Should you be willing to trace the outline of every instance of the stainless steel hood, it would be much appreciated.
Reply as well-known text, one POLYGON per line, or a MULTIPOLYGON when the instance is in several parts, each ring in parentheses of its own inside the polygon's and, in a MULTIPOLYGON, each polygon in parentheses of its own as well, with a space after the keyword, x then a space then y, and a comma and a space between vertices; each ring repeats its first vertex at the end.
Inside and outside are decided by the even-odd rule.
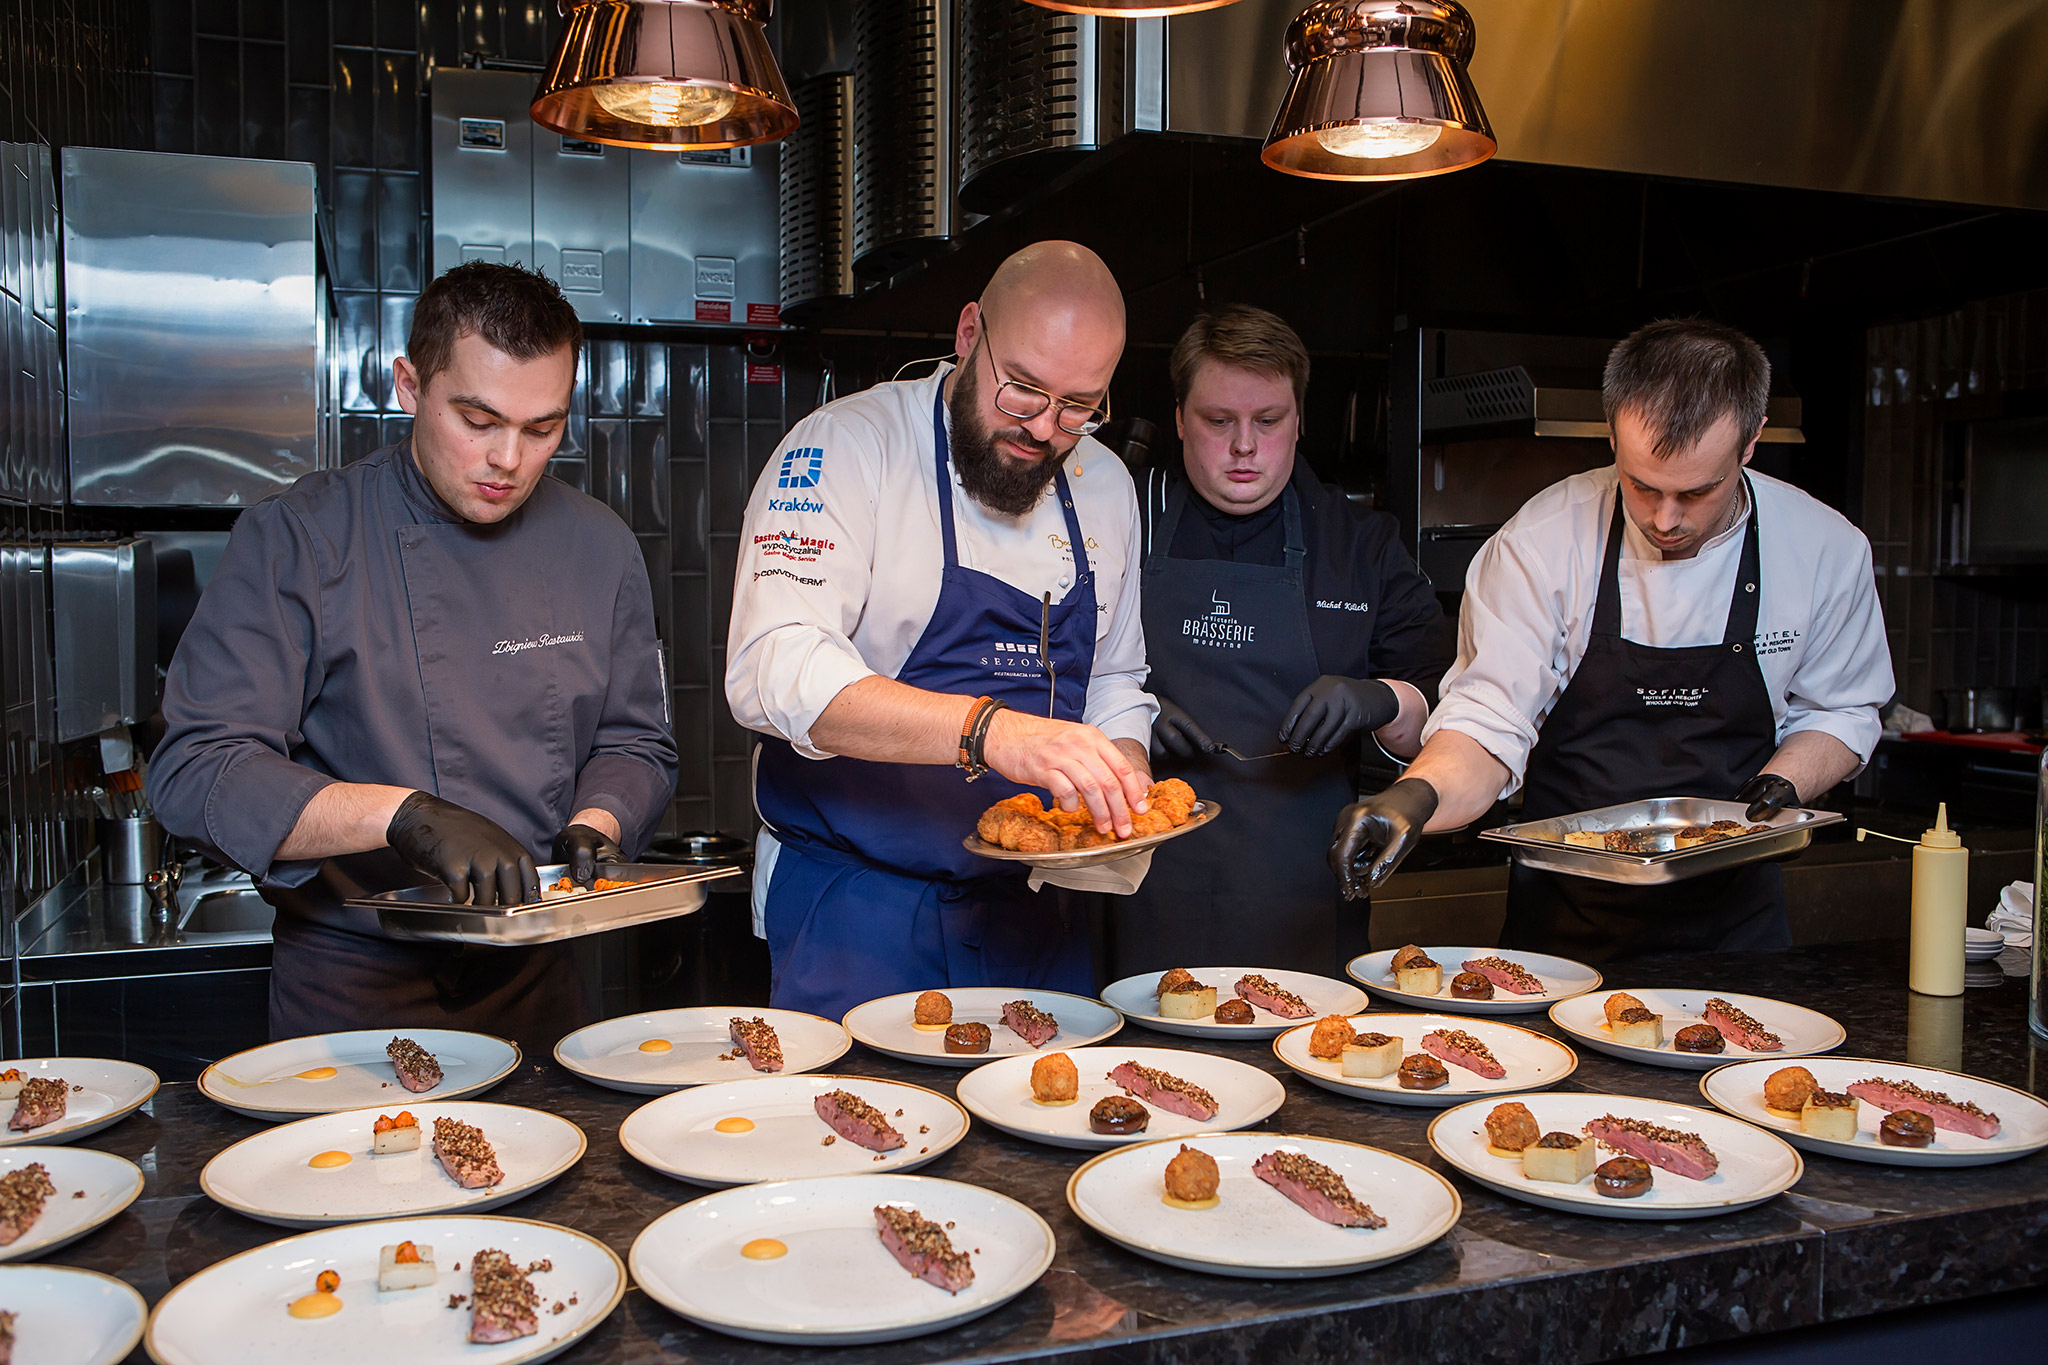
MULTIPOLYGON (((1910 198, 2048 208, 2048 79, 2048 6, 2033 0, 1751 0, 1462 0, 1477 25, 1476 51, 1470 69, 1505 159, 1649 174, 1910 198)), ((1133 128, 1263 140, 1287 86, 1282 37, 1307 0, 1239 0, 1222 8, 1168 18, 1130 21, 1130 74, 1139 86, 1132 103, 1159 112, 1133 121, 1133 128)))
MULTIPOLYGON (((1424 379, 1421 392, 1421 427, 1424 440, 1448 440, 1473 431, 1555 438, 1608 439, 1611 434, 1600 388, 1566 380, 1539 381, 1525 365, 1512 366, 1424 379)), ((1766 426, 1759 440, 1768 443, 1803 443, 1801 399, 1785 394, 1768 400, 1766 426)))
POLYGON ((314 167, 304 163, 70 147, 62 151, 63 274, 71 500, 79 504, 134 507, 248 505, 290 485, 318 463, 320 320, 325 309, 317 274, 314 167))

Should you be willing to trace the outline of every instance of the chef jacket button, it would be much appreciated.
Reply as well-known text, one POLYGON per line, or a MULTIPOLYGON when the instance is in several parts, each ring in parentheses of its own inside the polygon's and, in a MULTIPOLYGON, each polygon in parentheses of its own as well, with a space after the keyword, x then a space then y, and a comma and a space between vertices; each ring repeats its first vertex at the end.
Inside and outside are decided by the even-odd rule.
POLYGON ((1753 582, 1745 585, 1745 591, 1753 594, 1756 590, 1756 586, 1753 582))
POLYGON ((1057 586, 1063 589, 1070 586, 1070 577, 1063 575, 1057 581, 1057 586))

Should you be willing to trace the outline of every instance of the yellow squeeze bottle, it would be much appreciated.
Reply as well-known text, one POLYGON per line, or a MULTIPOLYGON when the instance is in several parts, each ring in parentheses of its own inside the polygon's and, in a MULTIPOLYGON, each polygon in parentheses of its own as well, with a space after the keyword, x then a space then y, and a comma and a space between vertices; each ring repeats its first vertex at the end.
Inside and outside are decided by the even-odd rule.
POLYGON ((1909 986, 1912 991, 1931 996, 1957 996, 1963 991, 1969 853, 1957 833, 1947 827, 1945 802, 1938 809, 1936 826, 1924 832, 1912 855, 1909 969, 1909 986))

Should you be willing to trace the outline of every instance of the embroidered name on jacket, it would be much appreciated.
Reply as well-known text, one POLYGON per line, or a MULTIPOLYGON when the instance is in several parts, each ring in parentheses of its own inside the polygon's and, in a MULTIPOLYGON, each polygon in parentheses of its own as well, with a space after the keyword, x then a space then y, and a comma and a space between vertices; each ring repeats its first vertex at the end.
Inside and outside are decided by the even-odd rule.
POLYGON ((1636 688, 1636 692, 1645 707, 1696 707, 1709 692, 1709 688, 1674 687, 1670 688, 1636 688))
POLYGON ((583 642, 586 638, 582 632, 561 635, 543 634, 534 638, 520 641, 504 640, 496 642, 492 650, 493 655, 508 655, 538 649, 583 642))

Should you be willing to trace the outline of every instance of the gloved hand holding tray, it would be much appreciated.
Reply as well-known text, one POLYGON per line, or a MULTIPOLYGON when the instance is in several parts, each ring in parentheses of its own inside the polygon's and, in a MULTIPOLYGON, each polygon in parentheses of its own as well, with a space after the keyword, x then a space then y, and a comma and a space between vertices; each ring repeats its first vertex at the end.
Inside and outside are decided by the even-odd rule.
POLYGON ((346 906, 377 911, 381 931, 392 938, 421 941, 444 941, 516 946, 550 942, 693 913, 703 905, 709 881, 741 873, 741 868, 622 863, 598 865, 596 885, 607 889, 557 890, 569 874, 568 864, 548 864, 537 869, 544 896, 539 902, 507 907, 452 905, 447 887, 439 882, 347 900, 346 906))
POLYGON ((1844 820, 1839 813, 1792 807, 1757 823, 1746 820, 1746 803, 1689 797, 1657 797, 1482 831, 1480 838, 1510 845, 1517 862, 1544 870, 1628 885, 1664 884, 1749 863, 1786 857, 1807 847, 1816 828, 1844 820), (1569 834, 1604 836, 1610 832, 1625 832, 1623 851, 1566 840, 1569 834), (1731 822, 1744 832, 1725 832, 1713 829, 1717 822, 1731 822))

